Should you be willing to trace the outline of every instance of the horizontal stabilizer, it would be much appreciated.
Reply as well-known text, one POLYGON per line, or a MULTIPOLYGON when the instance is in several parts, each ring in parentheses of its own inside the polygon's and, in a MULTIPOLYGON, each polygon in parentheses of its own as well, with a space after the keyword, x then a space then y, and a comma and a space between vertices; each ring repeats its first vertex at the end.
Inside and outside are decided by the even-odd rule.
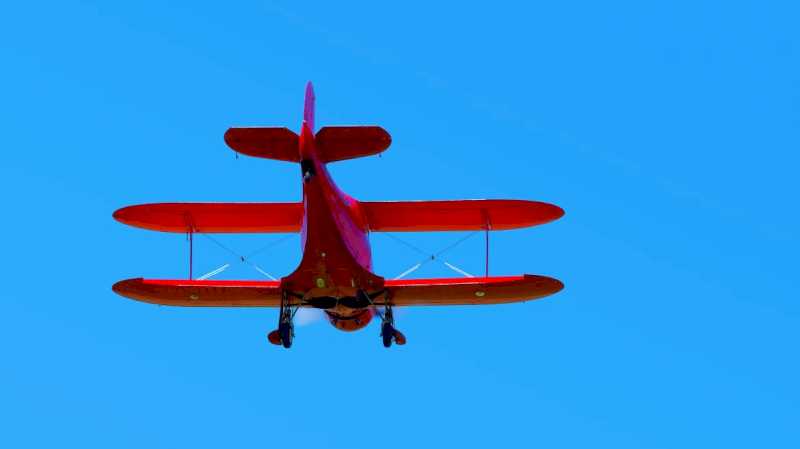
MULTIPOLYGON (((314 138, 321 162, 332 162, 377 154, 388 148, 391 143, 391 136, 379 126, 330 126, 321 128, 314 138)), ((294 162, 300 162, 299 143, 299 138, 296 133, 284 127, 244 127, 227 129, 224 138, 227 145, 234 150, 240 153, 255 157, 294 162)))
POLYGON ((255 157, 294 162, 300 162, 299 149, 299 138, 297 134, 285 127, 247 127, 243 128, 229 128, 223 137, 227 145, 232 149, 240 153, 255 157))
POLYGON ((205 233, 290 233, 299 232, 302 224, 303 208, 302 203, 155 203, 125 207, 114 212, 113 217, 117 220, 128 225, 156 231, 185 233, 190 231, 205 233))
POLYGON ((481 305, 517 302, 537 299, 554 294, 563 289, 563 285, 559 280, 545 276, 533 275, 516 276, 463 278, 393 280, 386 280, 385 287, 389 293, 390 302, 394 305, 401 306, 467 305, 481 305))
POLYGON ((452 200, 448 201, 401 201, 379 202, 360 202, 371 231, 398 232, 463 231, 489 229, 494 230, 505 230, 540 225, 560 218, 565 213, 560 207, 543 202, 519 200, 452 200))
POLYGON ((174 306, 205 307, 279 307, 281 302, 281 291, 279 287, 280 281, 239 281, 185 280, 150 280, 138 278, 117 282, 112 288, 114 292, 131 299, 149 303, 174 306))
POLYGON ((391 137, 384 129, 378 126, 328 126, 320 129, 315 138, 316 144, 320 158, 324 162, 331 162, 373 155, 384 151, 391 145, 391 137))

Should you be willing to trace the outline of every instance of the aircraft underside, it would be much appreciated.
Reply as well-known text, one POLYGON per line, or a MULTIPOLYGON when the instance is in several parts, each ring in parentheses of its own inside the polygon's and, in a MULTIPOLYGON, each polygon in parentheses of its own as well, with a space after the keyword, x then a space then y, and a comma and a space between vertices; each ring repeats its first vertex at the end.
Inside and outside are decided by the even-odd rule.
POLYGON ((314 131, 314 95, 310 82, 307 87, 304 118, 299 135, 286 128, 230 128, 225 134, 225 142, 237 152, 253 156, 299 163, 304 201, 296 203, 161 203, 130 206, 117 210, 113 217, 124 224, 157 231, 187 233, 190 244, 189 279, 163 280, 136 278, 116 282, 112 290, 126 297, 154 304, 195 307, 275 307, 279 309, 278 327, 267 335, 271 343, 289 348, 294 338, 293 318, 298 310, 305 307, 321 309, 335 328, 348 332, 365 328, 377 316, 380 320, 383 345, 406 344, 406 337, 395 328, 393 308, 411 306, 500 304, 538 299, 559 292, 564 285, 556 279, 541 275, 489 276, 489 232, 543 224, 561 218, 564 210, 552 204, 521 200, 477 200, 360 202, 341 192, 331 178, 326 167, 327 163, 380 153, 389 146, 391 140, 387 132, 376 126, 333 126, 314 131), (372 259, 368 236, 370 232, 403 232, 407 231, 483 231, 486 236, 486 269, 484 275, 434 279, 385 279, 372 271, 372 259), (197 233, 265 233, 299 232, 302 236, 303 256, 297 269, 280 280, 260 281, 223 281, 194 278, 192 274, 192 236, 197 233))

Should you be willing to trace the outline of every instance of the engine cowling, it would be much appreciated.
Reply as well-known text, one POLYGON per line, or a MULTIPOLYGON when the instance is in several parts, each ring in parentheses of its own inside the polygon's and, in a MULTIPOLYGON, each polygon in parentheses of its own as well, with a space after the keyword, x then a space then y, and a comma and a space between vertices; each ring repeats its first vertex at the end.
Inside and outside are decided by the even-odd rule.
POLYGON ((364 328, 369 324, 373 316, 372 310, 368 309, 355 310, 353 314, 344 315, 328 311, 325 312, 331 324, 339 330, 350 332, 364 328))

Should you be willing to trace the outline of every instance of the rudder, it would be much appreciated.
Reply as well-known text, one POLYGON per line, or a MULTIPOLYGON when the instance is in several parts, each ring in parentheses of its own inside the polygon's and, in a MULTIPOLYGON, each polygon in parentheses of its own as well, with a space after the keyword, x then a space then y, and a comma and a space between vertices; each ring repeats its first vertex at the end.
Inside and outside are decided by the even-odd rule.
POLYGON ((314 119, 315 117, 315 96, 313 88, 313 85, 310 80, 307 84, 306 88, 303 119, 313 133, 315 129, 314 119))

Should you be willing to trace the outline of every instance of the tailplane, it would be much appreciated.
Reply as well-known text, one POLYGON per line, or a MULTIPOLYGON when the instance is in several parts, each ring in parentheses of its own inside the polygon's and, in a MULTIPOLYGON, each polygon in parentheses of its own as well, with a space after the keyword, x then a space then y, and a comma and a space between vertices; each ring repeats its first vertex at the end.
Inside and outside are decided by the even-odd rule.
MULTIPOLYGON (((315 133, 314 143, 320 160, 324 163, 369 156, 385 151, 391 143, 391 137, 383 128, 376 126, 328 126, 315 133)), ((224 139, 227 145, 236 152, 256 157, 293 162, 300 162, 301 158, 299 145, 301 141, 296 133, 284 127, 236 127, 227 129, 224 139)), ((312 83, 308 82, 306 87, 303 117, 303 126, 308 128, 311 132, 315 132, 315 96, 312 83)))

